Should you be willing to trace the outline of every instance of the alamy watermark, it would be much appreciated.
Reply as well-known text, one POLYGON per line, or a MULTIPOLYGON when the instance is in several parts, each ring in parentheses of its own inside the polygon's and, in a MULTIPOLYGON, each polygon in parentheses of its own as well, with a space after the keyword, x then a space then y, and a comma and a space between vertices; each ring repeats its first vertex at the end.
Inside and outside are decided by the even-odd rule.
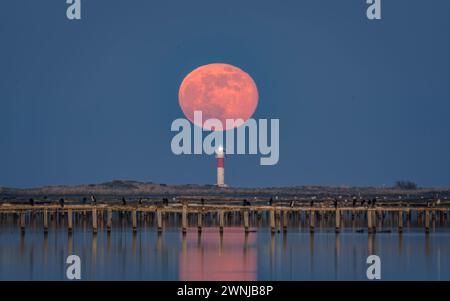
POLYGON ((270 134, 269 131, 269 120, 265 119, 256 120, 252 119, 245 121, 241 119, 226 119, 224 126, 221 120, 215 118, 203 120, 201 111, 194 111, 194 124, 203 126, 194 126, 193 132, 190 120, 182 118, 177 119, 172 122, 171 131, 178 132, 172 139, 171 144, 171 150, 176 155, 204 154, 213 155, 218 147, 225 145, 225 154, 247 154, 248 147, 248 154, 254 155, 259 154, 263 156, 260 159, 260 165, 274 165, 278 163, 280 154, 279 143, 279 119, 270 119, 270 134), (203 137, 204 132, 208 133, 206 137, 203 137), (222 129, 233 129, 225 131, 222 129))
POLYGON ((81 18, 81 0, 66 0, 66 2, 68 5, 66 12, 66 15, 69 20, 80 20, 81 18))
MULTIPOLYGON (((72 20, 81 20, 81 0, 65 0, 68 5, 66 12, 67 19, 72 20)), ((381 0, 366 0, 368 7, 366 11, 366 15, 369 20, 381 20, 381 0)))
POLYGON ((380 280, 381 278, 381 260, 379 256, 377 255, 371 255, 367 258, 366 263, 370 265, 367 269, 366 274, 367 278, 370 280, 380 280))
POLYGON ((77 255, 69 255, 66 260, 66 264, 70 265, 66 268, 66 275, 67 279, 72 280, 80 280, 81 278, 81 260, 79 256, 77 255))

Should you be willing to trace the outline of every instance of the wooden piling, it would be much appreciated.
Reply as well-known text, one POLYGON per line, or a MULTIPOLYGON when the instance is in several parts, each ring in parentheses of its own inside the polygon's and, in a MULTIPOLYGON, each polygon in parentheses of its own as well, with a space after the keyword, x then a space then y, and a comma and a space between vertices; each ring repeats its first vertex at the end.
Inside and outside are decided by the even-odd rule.
POLYGON ((73 218, 72 209, 68 209, 67 217, 68 219, 68 233, 72 233, 73 227, 73 220, 72 220, 73 218))
POLYGON ((401 210, 399 210, 398 215, 398 232, 401 233, 402 233, 403 229, 403 211, 401 210))
POLYGON ((20 212, 20 228, 23 235, 25 232, 25 212, 21 211, 23 212, 20 212))
POLYGON ((244 225, 245 233, 248 233, 249 231, 249 213, 247 209, 244 212, 244 225))
POLYGON ((275 233, 276 232, 275 225, 275 214, 274 209, 270 209, 270 212, 269 217, 270 221, 271 233, 275 233))
POLYGON ((43 211, 43 219, 44 233, 48 233, 48 211, 49 210, 45 209, 43 211))
POLYGON ((430 232, 430 214, 429 210, 425 210, 425 232, 428 233, 430 232))
POLYGON ((198 211, 197 216, 197 222, 198 232, 201 233, 202 231, 202 217, 203 213, 200 211, 198 211))
POLYGON ((92 223, 93 233, 96 234, 97 232, 97 209, 94 207, 92 210, 92 223))
POLYGON ((157 216, 157 229, 158 233, 161 233, 163 228, 162 219, 162 214, 161 210, 157 210, 156 212, 157 216))
POLYGON ((131 215, 132 213, 132 229, 133 233, 136 233, 137 231, 137 215, 136 210, 132 210, 131 215))
POLYGON ((310 233, 314 233, 315 223, 315 212, 316 211, 312 210, 310 212, 310 233))
POLYGON ((108 233, 111 232, 112 224, 112 209, 110 208, 108 208, 107 213, 107 231, 108 233))
POLYGON ((287 231, 288 219, 287 210, 284 210, 283 213, 283 232, 286 233, 287 231))
POLYGON ((185 204, 182 209, 182 233, 186 234, 185 233, 187 232, 187 207, 185 204))
POLYGON ((340 232, 341 220, 341 216, 340 209, 336 209, 335 216, 335 229, 336 233, 339 233, 340 232))
POLYGON ((367 224, 368 229, 368 233, 373 233, 373 223, 372 219, 373 215, 371 210, 369 208, 367 211, 367 218, 368 226, 367 224))
POLYGON ((219 210, 218 214, 219 216, 219 229, 220 233, 223 233, 224 227, 224 214, 223 210, 219 210))

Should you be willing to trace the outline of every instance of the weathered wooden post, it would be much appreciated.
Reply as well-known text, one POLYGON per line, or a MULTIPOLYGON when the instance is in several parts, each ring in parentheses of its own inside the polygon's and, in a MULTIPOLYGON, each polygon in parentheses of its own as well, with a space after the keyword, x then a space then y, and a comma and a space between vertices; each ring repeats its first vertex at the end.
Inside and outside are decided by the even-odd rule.
POLYGON ((45 209, 43 211, 43 219, 44 233, 48 233, 48 211, 49 210, 45 209))
POLYGON ((223 210, 219 210, 218 214, 219 216, 219 229, 220 233, 223 233, 224 227, 224 214, 223 210))
POLYGON ((26 212, 22 211, 20 213, 20 225, 21 233, 24 234, 25 232, 25 213, 26 212))
POLYGON ((270 225, 271 229, 271 233, 275 233, 276 232, 275 227, 275 213, 273 208, 271 208, 269 212, 270 225))
POLYGON ((202 231, 202 216, 203 214, 201 210, 199 210, 197 214, 197 218, 198 232, 201 233, 202 231))
POLYGON ((425 232, 428 233, 430 232, 430 214, 429 210, 426 209, 425 212, 425 232))
POLYGON ((373 218, 372 212, 369 208, 367 211, 367 216, 368 228, 368 232, 369 234, 373 233, 373 225, 372 216, 373 218))
POLYGON ((185 205, 183 205, 182 212, 182 232, 184 235, 187 231, 187 206, 185 205))
POLYGON ((401 233, 402 233, 403 229, 403 211, 401 210, 399 210, 398 215, 398 232, 401 233))
POLYGON ((68 209, 67 218, 68 216, 68 232, 69 234, 72 233, 73 227, 73 218, 72 209, 68 209))
POLYGON ((248 209, 245 209, 244 212, 244 225, 245 233, 248 233, 249 231, 249 214, 248 209))
POLYGON ((312 210, 310 212, 310 233, 314 233, 315 223, 315 212, 316 211, 312 210))
POLYGON ((287 210, 284 210, 283 213, 283 232, 287 232, 288 217, 287 214, 288 213, 287 210))
POLYGON ((335 229, 336 233, 339 233, 340 232, 341 220, 341 216, 340 209, 336 209, 335 216, 335 229))
POLYGON ((111 232, 112 224, 112 209, 110 208, 108 208, 107 213, 107 232, 109 233, 111 232))
POLYGON ((92 221, 93 233, 96 234, 97 232, 97 209, 95 206, 92 210, 92 221))
POLYGON ((158 233, 161 233, 163 228, 162 219, 162 214, 161 210, 157 209, 156 213, 157 215, 157 229, 158 233))
POLYGON ((132 210, 131 215, 132 213, 132 229, 133 233, 136 233, 137 231, 137 215, 136 210, 132 210))

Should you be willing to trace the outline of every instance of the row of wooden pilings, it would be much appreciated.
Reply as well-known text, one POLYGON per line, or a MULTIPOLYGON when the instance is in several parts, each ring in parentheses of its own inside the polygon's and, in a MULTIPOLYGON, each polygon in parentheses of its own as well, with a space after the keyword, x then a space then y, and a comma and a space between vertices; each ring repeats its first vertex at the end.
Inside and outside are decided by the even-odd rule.
MULTIPOLYGON (((287 215, 290 210, 282 208, 269 208, 269 226, 272 233, 277 232, 276 217, 275 218, 276 210, 278 209, 280 216, 283 214, 282 223, 283 232, 286 232, 288 227, 288 220, 287 215)), ((379 209, 374 208, 365 210, 367 221, 367 229, 368 233, 376 233, 376 215, 379 209)), ((338 209, 333 210, 329 209, 327 211, 334 211, 335 219, 335 229, 336 233, 340 233, 342 226, 342 212, 347 210, 356 213, 351 209, 338 209)), ((430 233, 430 214, 435 217, 436 211, 427 209, 422 209, 418 212, 420 220, 423 213, 425 217, 425 232, 430 233)), ((183 233, 187 233, 188 223, 188 206, 183 206, 181 210, 181 228, 183 233)), ((398 232, 403 232, 403 222, 404 214, 412 214, 410 209, 396 209, 391 211, 398 213, 398 232)), ((164 208, 151 211, 156 213, 157 232, 162 232, 163 228, 163 213, 172 211, 166 211, 164 208)), ((312 234, 315 230, 315 220, 316 212, 321 210, 310 209, 302 211, 309 211, 309 229, 312 234)), ((62 212, 67 212, 67 224, 68 232, 71 233, 74 227, 73 218, 73 213, 74 209, 68 208, 62 212)), ((241 210, 243 217, 243 224, 245 232, 250 232, 249 211, 248 207, 241 210)), ((217 209, 219 230, 222 234, 225 225, 224 212, 231 209, 217 209)), ((97 207, 90 208, 92 215, 92 227, 93 233, 97 233, 98 229, 98 216, 97 207)), ((194 209, 193 212, 197 214, 197 227, 199 232, 202 232, 204 209, 194 209)), ((139 210, 134 208, 120 211, 131 211, 131 220, 133 233, 137 231, 137 213, 139 210)), ((111 232, 112 226, 113 208, 106 208, 107 215, 106 222, 106 226, 107 232, 111 232)), ((43 208, 43 224, 44 232, 48 233, 49 224, 48 213, 49 209, 43 208)), ((20 212, 20 227, 22 232, 25 232, 25 209, 20 212)), ((444 214, 449 214, 446 210, 444 214)), ((99 210, 105 210, 104 207, 99 210)))

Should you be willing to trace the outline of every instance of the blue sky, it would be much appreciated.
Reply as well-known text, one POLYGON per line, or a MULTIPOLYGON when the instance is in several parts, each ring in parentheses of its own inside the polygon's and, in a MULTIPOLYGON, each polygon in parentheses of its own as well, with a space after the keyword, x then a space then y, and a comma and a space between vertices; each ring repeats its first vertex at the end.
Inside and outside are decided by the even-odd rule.
POLYGON ((346 186, 391 185, 398 179, 412 180, 423 186, 450 186, 450 125, 448 118, 450 111, 450 2, 444 0, 430 1, 407 0, 383 1, 381 21, 367 21, 365 1, 306 0, 302 1, 246 0, 213 1, 209 0, 155 1, 82 0, 82 21, 67 21, 65 1, 4 0, 0 8, 0 186, 29 187, 44 185, 94 183, 117 179, 128 179, 176 184, 190 183, 211 184, 215 183, 215 160, 209 156, 174 156, 170 150, 172 120, 183 116, 178 104, 178 88, 184 76, 197 66, 217 62, 228 63, 242 68, 254 78, 259 90, 259 104, 254 118, 280 118, 280 162, 274 166, 259 166, 259 156, 228 156, 226 163, 226 182, 234 186, 342 185, 346 186))

